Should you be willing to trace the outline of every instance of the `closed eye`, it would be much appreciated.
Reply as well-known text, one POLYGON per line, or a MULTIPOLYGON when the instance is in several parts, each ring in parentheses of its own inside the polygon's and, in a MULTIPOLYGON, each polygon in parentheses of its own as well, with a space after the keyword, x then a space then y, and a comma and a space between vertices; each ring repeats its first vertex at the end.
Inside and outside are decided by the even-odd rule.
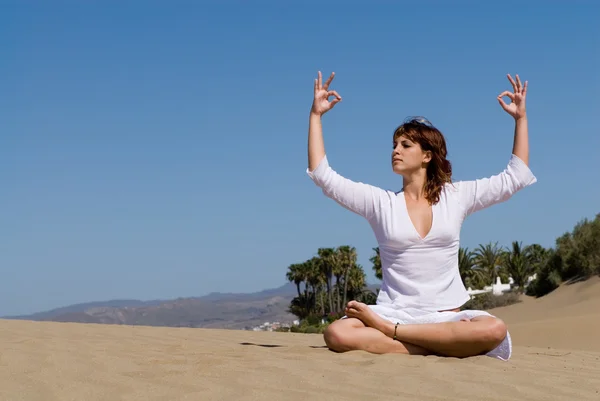
MULTIPOLYGON (((412 146, 412 143, 410 143, 406 141, 402 141, 401 144, 403 148, 408 148, 412 146)), ((395 149, 397 146, 397 142, 393 142, 393 148, 395 149)))

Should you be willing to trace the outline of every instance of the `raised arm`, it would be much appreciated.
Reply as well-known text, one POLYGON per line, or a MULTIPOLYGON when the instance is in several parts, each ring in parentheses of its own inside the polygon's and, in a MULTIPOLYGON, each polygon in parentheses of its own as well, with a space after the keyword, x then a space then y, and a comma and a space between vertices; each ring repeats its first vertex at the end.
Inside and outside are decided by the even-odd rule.
POLYGON ((321 119, 323 115, 334 107, 337 103, 341 101, 341 96, 335 91, 328 89, 336 73, 332 73, 325 83, 326 84, 322 84, 322 75, 319 70, 318 77, 314 83, 314 98, 310 113, 308 144, 308 167, 310 171, 315 170, 325 156, 325 150, 322 131, 322 123, 321 119), (334 96, 333 100, 329 101, 330 96, 334 96))
POLYGON ((498 97, 498 100, 503 109, 514 118, 515 122, 514 140, 512 153, 520 159, 527 165, 529 164, 529 154, 528 125, 526 111, 526 98, 528 81, 522 84, 518 75, 516 75, 516 83, 508 73, 507 77, 513 87, 514 93, 507 91, 502 92, 498 97), (508 105, 503 99, 504 95, 512 101, 508 105))
POLYGON ((308 141, 308 174, 315 184, 322 188, 324 194, 347 209, 364 217, 370 221, 378 216, 381 205, 388 196, 386 192, 379 188, 366 184, 350 180, 335 172, 329 165, 325 150, 322 129, 322 116, 336 105, 341 99, 338 92, 328 89, 334 77, 333 72, 323 85, 320 71, 314 83, 314 100, 310 111, 308 141), (328 100, 333 96, 333 101, 328 100))
POLYGON ((526 111, 527 80, 523 86, 518 75, 516 75, 516 82, 509 74, 508 78, 515 92, 504 91, 497 98, 503 109, 514 118, 515 123, 514 138, 512 153, 508 165, 504 171, 497 175, 487 178, 459 183, 460 196, 467 215, 490 206, 507 200, 520 190, 536 182, 536 178, 529 167, 529 154, 528 125, 526 111), (509 105, 502 98, 506 96, 512 101, 509 105))

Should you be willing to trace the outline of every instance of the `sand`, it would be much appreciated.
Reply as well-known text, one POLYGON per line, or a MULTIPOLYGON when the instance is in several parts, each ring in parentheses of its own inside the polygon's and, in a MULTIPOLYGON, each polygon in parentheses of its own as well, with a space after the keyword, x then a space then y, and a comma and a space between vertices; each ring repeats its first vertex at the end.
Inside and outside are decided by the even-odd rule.
POLYGON ((600 400, 600 278, 560 288, 545 298, 526 299, 523 303, 491 311, 508 322, 515 346, 512 359, 507 363, 484 356, 464 359, 393 355, 374 355, 362 352, 335 354, 325 349, 321 335, 179 328, 167 328, 0 320, 0 400, 52 401, 85 400, 376 400, 600 400))

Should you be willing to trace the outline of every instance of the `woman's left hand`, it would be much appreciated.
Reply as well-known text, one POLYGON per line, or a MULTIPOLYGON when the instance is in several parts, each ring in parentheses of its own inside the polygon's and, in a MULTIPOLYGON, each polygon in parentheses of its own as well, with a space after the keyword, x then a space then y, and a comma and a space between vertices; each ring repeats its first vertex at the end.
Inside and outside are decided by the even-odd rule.
POLYGON ((497 98, 502 108, 516 120, 522 118, 526 117, 526 96, 528 83, 526 80, 523 86, 517 73, 515 82, 509 73, 507 76, 513 87, 514 92, 506 91, 502 92, 497 98), (510 104, 506 103, 503 98, 505 96, 511 100, 510 104))

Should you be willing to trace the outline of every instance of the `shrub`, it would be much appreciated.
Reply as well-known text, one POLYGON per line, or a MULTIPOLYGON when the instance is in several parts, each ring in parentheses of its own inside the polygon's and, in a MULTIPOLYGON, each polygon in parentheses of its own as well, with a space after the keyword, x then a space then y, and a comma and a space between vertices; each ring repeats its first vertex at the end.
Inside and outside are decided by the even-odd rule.
POLYGON ((562 283, 561 271, 563 263, 560 254, 554 250, 550 250, 546 259, 537 272, 537 277, 528 286, 525 293, 530 296, 540 297, 545 295, 556 289, 562 283))
POLYGON ((461 307, 461 310, 489 310, 494 308, 506 306, 517 303, 521 302, 518 293, 509 292, 501 295, 494 295, 491 293, 486 293, 474 296, 474 297, 461 307))

